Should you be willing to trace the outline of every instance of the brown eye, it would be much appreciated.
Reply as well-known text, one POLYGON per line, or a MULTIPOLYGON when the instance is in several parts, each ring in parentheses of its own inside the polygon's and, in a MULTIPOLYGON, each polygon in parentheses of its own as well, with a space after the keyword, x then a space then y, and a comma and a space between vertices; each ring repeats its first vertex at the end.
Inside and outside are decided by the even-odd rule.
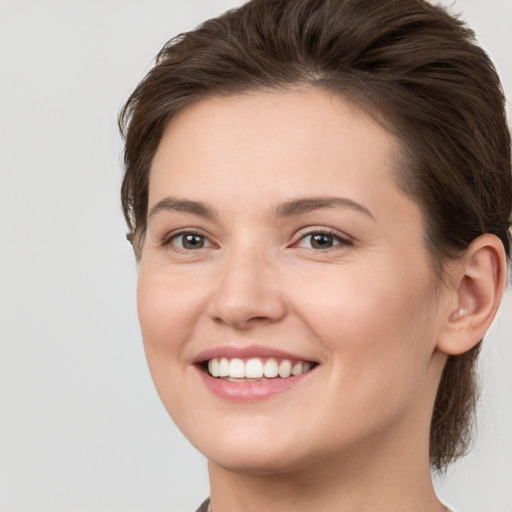
POLYGON ((186 250, 195 250, 200 249, 205 247, 209 247, 212 245, 205 236, 196 233, 187 232, 183 233, 180 233, 172 237, 170 241, 171 244, 181 249, 186 250))
POLYGON ((297 244, 298 247, 319 250, 329 249, 336 246, 343 245, 352 245, 352 241, 334 233, 318 231, 309 233, 302 237, 297 244))
POLYGON ((323 249, 332 247, 334 245, 335 241, 333 236, 328 234, 319 233, 314 235, 310 235, 310 244, 312 248, 317 249, 323 249))

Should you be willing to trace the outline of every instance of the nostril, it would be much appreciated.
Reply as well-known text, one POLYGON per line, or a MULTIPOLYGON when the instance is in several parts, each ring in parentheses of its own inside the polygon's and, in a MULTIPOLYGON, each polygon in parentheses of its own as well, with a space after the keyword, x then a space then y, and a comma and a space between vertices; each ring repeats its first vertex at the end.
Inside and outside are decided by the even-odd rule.
POLYGON ((259 325, 267 323, 271 323, 275 321, 275 319, 269 316, 252 316, 248 314, 244 314, 242 311, 234 312, 233 311, 228 314, 224 314, 213 317, 215 322, 221 324, 226 324, 238 330, 246 330, 251 328, 256 325, 259 325))

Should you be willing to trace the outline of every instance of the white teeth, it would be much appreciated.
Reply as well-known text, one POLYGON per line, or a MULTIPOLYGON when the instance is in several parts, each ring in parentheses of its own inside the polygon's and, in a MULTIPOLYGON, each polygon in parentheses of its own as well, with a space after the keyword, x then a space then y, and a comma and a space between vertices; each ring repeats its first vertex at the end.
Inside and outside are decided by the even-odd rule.
POLYGON ((264 376, 267 378, 272 378, 277 377, 278 373, 278 365, 276 360, 274 359, 269 359, 265 362, 264 367, 264 376))
POLYGON ((292 368, 292 363, 288 360, 284 360, 280 363, 279 368, 279 374, 281 378, 286 378, 290 377, 292 368))
POLYGON ((260 358, 251 358, 246 361, 239 358, 230 359, 223 357, 221 358, 213 358, 208 361, 208 372, 213 377, 218 377, 237 380, 252 379, 261 379, 265 378, 269 379, 278 377, 283 378, 300 375, 307 372, 311 369, 311 363, 303 361, 297 361, 293 363, 291 360, 284 359, 279 362, 275 359, 271 358, 264 360, 260 358))
POLYGON ((262 378, 264 373, 264 368, 263 363, 260 359, 256 358, 252 358, 247 361, 245 368, 245 378, 262 378))
POLYGON ((210 373, 213 377, 218 377, 220 376, 219 369, 219 363, 218 359, 213 359, 209 361, 208 365, 208 369, 210 373))
POLYGON ((232 377, 241 378, 245 377, 245 365, 243 361, 243 360, 236 358, 230 360, 229 367, 229 376, 232 377))
POLYGON ((229 360, 226 358, 221 358, 219 364, 219 376, 222 377, 227 377, 229 374, 229 360))
POLYGON ((294 364, 291 371, 291 374, 295 376, 298 375, 302 374, 302 362, 298 362, 294 364))

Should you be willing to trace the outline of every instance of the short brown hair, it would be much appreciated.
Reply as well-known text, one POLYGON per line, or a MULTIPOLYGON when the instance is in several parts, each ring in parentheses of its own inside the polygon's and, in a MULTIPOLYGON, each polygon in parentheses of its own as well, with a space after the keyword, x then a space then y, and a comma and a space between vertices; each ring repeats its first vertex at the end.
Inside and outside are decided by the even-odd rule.
MULTIPOLYGON (((133 92, 120 114, 119 123, 125 142, 122 202, 125 218, 132 233, 135 251, 139 258, 146 226, 149 169, 166 124, 183 107, 208 96, 237 94, 262 89, 309 85, 337 92, 376 118, 397 136, 402 146, 401 164, 397 172, 397 183, 421 206, 425 221, 425 242, 436 271, 442 276, 443 260, 459 256, 479 234, 491 233, 500 238, 510 259, 510 227, 512 202, 511 143, 506 121, 503 92, 496 72, 486 53, 475 44, 473 32, 441 8, 419 0, 254 0, 169 41, 158 54, 155 65, 133 92)), ((459 356, 450 356, 443 373, 435 404, 430 431, 430 458, 433 468, 440 470, 467 451, 476 397, 475 363, 480 347, 479 343, 473 350, 459 356)))

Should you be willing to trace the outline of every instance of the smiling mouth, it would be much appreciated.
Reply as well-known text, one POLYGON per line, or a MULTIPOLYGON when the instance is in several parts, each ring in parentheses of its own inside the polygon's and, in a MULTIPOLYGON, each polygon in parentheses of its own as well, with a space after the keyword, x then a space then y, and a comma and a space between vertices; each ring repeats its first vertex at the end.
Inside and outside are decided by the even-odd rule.
POLYGON ((212 377, 222 379, 231 382, 248 382, 261 381, 271 379, 285 379, 310 372, 318 363, 310 361, 294 361, 289 359, 263 358, 250 358, 246 359, 221 357, 222 358, 213 358, 203 362, 203 369, 212 377))

